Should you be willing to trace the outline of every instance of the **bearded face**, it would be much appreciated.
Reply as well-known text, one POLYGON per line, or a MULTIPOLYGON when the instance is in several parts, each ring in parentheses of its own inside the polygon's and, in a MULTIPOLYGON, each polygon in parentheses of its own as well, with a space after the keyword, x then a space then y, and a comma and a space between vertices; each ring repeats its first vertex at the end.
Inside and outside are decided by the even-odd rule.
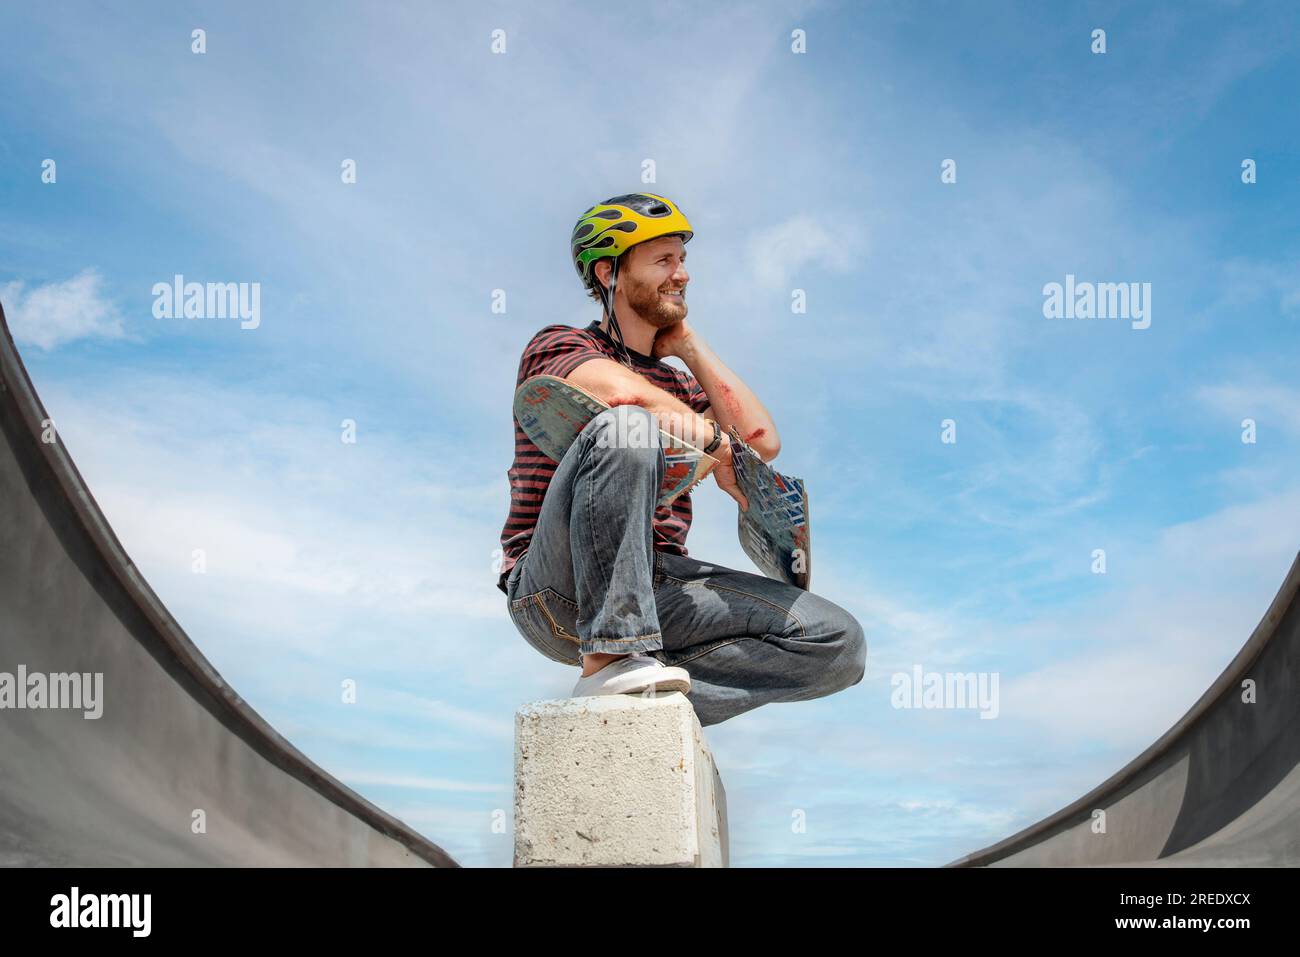
POLYGON ((668 327, 684 319, 689 311, 685 299, 685 289, 689 277, 679 257, 682 246, 679 238, 664 238, 634 249, 639 254, 625 271, 619 271, 618 288, 624 295, 630 308, 644 320, 659 329, 668 327))

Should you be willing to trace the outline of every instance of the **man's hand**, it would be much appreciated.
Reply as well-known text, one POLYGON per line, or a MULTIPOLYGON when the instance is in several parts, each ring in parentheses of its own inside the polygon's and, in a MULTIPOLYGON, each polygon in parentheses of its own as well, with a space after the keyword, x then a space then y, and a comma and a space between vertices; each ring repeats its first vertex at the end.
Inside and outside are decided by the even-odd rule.
MULTIPOLYGON (((780 449, 780 441, 770 415, 750 389, 714 354, 705 340, 682 320, 657 332, 652 349, 653 356, 660 358, 671 355, 682 359, 710 400, 711 416, 725 429, 736 428, 756 454, 765 462, 775 458, 780 449)), ((727 474, 719 475, 719 481, 726 489, 727 474)))
POLYGON ((741 490, 735 476, 730 435, 724 430, 722 444, 710 454, 718 460, 718 464, 710 471, 719 487, 737 502, 742 511, 748 511, 747 498, 741 490))
POLYGON ((682 319, 673 325, 657 331, 652 350, 652 356, 659 359, 669 356, 674 356, 685 359, 684 353, 688 351, 694 335, 693 331, 687 324, 686 320, 682 319))

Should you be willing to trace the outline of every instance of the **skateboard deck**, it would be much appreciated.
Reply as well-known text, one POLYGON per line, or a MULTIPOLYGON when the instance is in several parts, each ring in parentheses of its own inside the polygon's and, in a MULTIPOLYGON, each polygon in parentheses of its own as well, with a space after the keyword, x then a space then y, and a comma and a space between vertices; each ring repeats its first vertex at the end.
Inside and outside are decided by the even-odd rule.
MULTIPOLYGON (((527 437, 549 458, 558 463, 581 431, 595 416, 612 407, 587 391, 559 377, 539 374, 526 380, 516 390, 513 406, 515 417, 527 437)), ((704 479, 717 464, 716 459, 692 445, 659 429, 659 443, 664 451, 666 467, 657 505, 661 507, 669 504, 704 479)), ((631 440, 640 430, 629 429, 626 434, 631 440)))

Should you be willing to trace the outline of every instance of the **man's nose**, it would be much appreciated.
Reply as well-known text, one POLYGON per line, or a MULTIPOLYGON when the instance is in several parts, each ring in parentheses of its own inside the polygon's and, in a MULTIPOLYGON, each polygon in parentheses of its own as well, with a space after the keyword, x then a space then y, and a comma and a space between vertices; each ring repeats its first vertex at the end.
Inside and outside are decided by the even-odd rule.
POLYGON ((678 283, 683 284, 689 282, 690 277, 683 262, 678 264, 677 268, 674 273, 672 278, 678 283))

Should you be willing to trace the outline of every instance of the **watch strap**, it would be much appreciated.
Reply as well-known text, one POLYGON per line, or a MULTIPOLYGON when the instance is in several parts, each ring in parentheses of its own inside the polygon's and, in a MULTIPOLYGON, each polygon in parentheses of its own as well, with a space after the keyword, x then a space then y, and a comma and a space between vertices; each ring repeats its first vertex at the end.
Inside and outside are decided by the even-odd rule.
POLYGON ((715 420, 708 420, 713 424, 714 435, 712 441, 702 450, 707 454, 712 453, 721 444, 722 432, 719 423, 715 420))

